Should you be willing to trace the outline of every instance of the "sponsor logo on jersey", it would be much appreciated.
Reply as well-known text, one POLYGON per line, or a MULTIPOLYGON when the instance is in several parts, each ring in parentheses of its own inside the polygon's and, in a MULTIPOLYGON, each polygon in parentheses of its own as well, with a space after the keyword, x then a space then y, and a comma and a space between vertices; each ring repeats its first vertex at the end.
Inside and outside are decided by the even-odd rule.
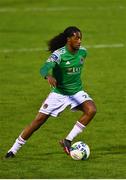
POLYGON ((73 68, 68 68, 67 71, 68 75, 69 74, 73 72, 73 68))
POLYGON ((71 68, 68 68, 67 70, 67 74, 76 74, 80 73, 81 69, 80 67, 75 67, 71 68))

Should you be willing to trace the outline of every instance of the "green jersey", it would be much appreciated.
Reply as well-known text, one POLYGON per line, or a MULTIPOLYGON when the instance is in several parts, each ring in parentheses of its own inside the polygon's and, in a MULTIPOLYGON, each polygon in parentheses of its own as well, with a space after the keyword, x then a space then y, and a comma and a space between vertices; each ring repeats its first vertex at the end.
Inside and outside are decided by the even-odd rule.
POLYGON ((72 95, 78 92, 83 89, 82 84, 81 77, 81 73, 85 57, 86 57, 87 53, 86 49, 82 47, 80 47, 78 51, 74 54, 73 54, 68 50, 66 46, 60 48, 53 52, 49 58, 48 57, 47 61, 40 71, 41 75, 45 77, 48 75, 50 69, 52 69, 52 73, 53 77, 57 80, 57 86, 53 88, 53 90, 51 91, 66 95, 72 95))

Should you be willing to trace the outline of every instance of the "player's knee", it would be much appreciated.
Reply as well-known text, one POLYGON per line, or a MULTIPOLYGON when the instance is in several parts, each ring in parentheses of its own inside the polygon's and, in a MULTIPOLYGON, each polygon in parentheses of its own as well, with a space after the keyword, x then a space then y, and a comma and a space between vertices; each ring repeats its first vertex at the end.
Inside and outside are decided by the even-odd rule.
POLYGON ((86 113, 90 116, 93 117, 94 117, 97 111, 96 108, 96 106, 89 106, 86 113))
POLYGON ((37 115, 34 121, 33 121, 36 127, 38 127, 42 125, 48 118, 48 115, 44 115, 41 114, 37 115))

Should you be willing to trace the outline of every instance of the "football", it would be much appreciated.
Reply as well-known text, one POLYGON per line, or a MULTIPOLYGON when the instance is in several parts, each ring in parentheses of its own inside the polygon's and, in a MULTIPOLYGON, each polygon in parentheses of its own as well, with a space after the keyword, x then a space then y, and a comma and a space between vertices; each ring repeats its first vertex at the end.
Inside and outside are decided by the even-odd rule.
POLYGON ((89 146, 85 143, 81 141, 79 141, 75 143, 71 146, 70 155, 72 158, 72 159, 77 160, 85 160, 89 158, 90 154, 90 150, 89 146))

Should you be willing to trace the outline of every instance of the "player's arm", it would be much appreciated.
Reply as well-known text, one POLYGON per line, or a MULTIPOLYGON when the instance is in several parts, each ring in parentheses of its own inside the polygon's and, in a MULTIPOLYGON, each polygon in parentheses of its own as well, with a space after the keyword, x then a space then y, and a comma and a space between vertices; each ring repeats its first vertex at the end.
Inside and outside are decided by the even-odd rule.
POLYGON ((49 74, 50 70, 52 70, 55 66, 55 62, 46 62, 42 68, 41 66, 40 73, 42 76, 43 77, 48 80, 48 82, 50 85, 55 87, 57 82, 56 83, 56 79, 49 74))
POLYGON ((50 70, 51 70, 55 67, 56 63, 59 63, 60 61, 60 57, 59 52, 58 54, 56 50, 55 52, 53 52, 49 58, 48 58, 46 63, 45 64, 40 70, 41 75, 46 79, 48 80, 48 82, 50 85, 55 87, 57 83, 56 79, 52 76, 49 74, 50 70))
POLYGON ((40 72, 40 73, 42 76, 42 78, 43 76, 46 80, 48 76, 50 71, 55 67, 55 62, 47 62, 44 64, 45 65, 41 67, 40 72))

